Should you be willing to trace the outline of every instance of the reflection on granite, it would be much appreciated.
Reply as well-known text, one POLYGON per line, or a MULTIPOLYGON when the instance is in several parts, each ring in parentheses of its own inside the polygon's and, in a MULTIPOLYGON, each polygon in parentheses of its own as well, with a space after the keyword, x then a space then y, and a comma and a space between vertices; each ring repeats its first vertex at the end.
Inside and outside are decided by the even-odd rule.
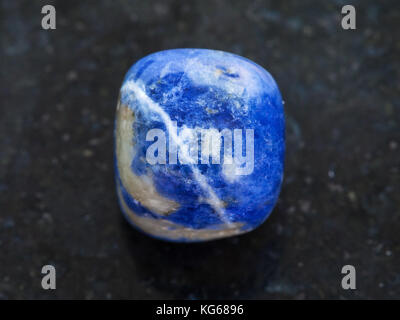
POLYGON ((340 28, 340 9, 344 2, 254 1, 153 1, 97 1, 95 7, 91 1, 4 1, 0 4, 2 65, 0 69, 2 106, 0 126, 0 298, 259 298, 400 298, 400 240, 398 236, 400 212, 400 159, 399 38, 395 32, 400 13, 395 1, 354 1, 357 11, 357 31, 345 31, 340 28), (150 52, 179 47, 202 47, 228 51, 247 57, 268 69, 279 84, 287 117, 287 147, 284 183, 279 201, 268 221, 253 232, 238 237, 202 244, 171 244, 149 238, 134 230, 122 219, 118 205, 113 175, 113 122, 118 90, 127 67, 150 52), (57 290, 51 292, 40 289, 41 266, 52 263, 57 269, 57 290), (52 2, 57 10, 57 30, 40 29, 41 6, 52 2), (346 264, 355 265, 357 272, 357 291, 341 290, 341 267, 346 264))

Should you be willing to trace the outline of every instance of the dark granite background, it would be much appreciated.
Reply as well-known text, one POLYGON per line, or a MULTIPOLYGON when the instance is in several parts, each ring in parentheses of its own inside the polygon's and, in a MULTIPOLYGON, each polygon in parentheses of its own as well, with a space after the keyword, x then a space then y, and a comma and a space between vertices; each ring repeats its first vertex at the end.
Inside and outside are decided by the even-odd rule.
POLYGON ((179 298, 191 299, 214 298, 296 298, 400 298, 400 61, 400 7, 397 1, 350 1, 357 8, 357 31, 345 31, 340 27, 341 8, 348 1, 88 1, 8 1, 0 1, 0 97, 0 299, 179 298), (113 122, 119 87, 126 71, 136 60, 151 52, 177 47, 198 47, 225 50, 248 57, 269 70, 279 84, 284 100, 287 119, 287 147, 285 179, 279 202, 268 221, 255 231, 239 237, 202 244, 173 244, 152 239, 132 229, 123 219, 117 204, 113 176, 113 122), (57 268, 57 288, 54 292, 41 290, 41 266, 52 263, 57 268), (54 4, 57 11, 57 29, 46 31, 41 28, 41 6, 48 3, 54 4), (357 290, 341 290, 341 267, 347 264, 355 265, 357 272, 357 290))

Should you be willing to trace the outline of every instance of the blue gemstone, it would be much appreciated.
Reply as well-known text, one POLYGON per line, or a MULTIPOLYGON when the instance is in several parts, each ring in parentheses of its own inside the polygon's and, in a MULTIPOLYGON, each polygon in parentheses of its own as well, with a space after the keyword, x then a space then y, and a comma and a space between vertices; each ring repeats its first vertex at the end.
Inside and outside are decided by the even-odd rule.
POLYGON ((115 164, 117 191, 122 211, 132 225, 152 236, 170 241, 203 241, 241 234, 257 227, 269 216, 278 198, 282 182, 285 146, 284 127, 284 116, 281 94, 272 76, 264 69, 248 59, 226 52, 201 49, 173 49, 148 55, 133 65, 126 75, 121 88, 116 117, 115 144, 115 164))

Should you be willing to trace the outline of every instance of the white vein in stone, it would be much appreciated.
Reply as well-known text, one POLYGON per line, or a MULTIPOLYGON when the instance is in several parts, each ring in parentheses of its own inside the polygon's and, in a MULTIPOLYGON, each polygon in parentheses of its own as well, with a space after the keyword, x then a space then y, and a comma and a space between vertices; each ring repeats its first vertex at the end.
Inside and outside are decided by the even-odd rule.
MULTIPOLYGON (((158 103, 154 102, 146 93, 142 84, 139 84, 132 80, 129 80, 122 86, 121 91, 129 96, 133 94, 135 96, 132 100, 136 99, 142 103, 146 104, 151 111, 159 115, 165 125, 170 136, 178 146, 185 146, 181 138, 177 134, 174 129, 173 122, 169 116, 158 103)), ((224 209, 224 203, 218 197, 212 188, 208 183, 206 178, 199 170, 196 166, 190 165, 194 177, 202 189, 208 196, 205 200, 215 211, 223 222, 227 224, 232 224, 227 215, 224 209)), ((189 154, 187 147, 181 147, 181 155, 189 164, 192 159, 189 154)))

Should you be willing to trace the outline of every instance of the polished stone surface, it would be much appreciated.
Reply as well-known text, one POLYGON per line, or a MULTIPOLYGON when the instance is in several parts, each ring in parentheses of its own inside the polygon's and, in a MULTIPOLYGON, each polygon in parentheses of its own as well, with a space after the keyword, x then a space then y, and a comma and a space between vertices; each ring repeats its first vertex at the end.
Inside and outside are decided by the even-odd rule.
POLYGON ((346 1, 203 1, 124 1, 98 0, 95 7, 92 0, 51 1, 57 7, 57 30, 45 31, 40 28, 41 7, 50 1, 1 1, 0 121, 0 298, 68 298, 72 299, 145 298, 192 299, 213 298, 302 299, 343 298, 400 298, 400 167, 400 104, 398 75, 400 71, 398 26, 400 17, 399 1, 354 0, 357 11, 357 31, 343 31, 340 26, 340 8, 346 1), (115 191, 113 158, 115 106, 123 77, 133 63, 151 52, 182 47, 214 48, 245 56, 266 68, 276 79, 285 101, 286 137, 285 177, 277 205, 265 224, 244 235, 204 243, 178 244, 156 240, 134 230, 121 215, 115 191), (56 291, 46 291, 40 287, 42 265, 50 263, 56 265, 58 278, 56 291), (345 263, 357 267, 357 290, 342 290, 340 270, 345 263))
POLYGON ((121 209, 132 224, 150 235, 167 240, 180 241, 202 241, 237 235, 254 229, 268 217, 278 198, 283 175, 284 147, 284 119, 281 94, 271 75, 260 66, 245 58, 226 52, 202 49, 175 49, 155 53, 142 58, 130 68, 121 87, 116 119, 116 182, 121 209))

